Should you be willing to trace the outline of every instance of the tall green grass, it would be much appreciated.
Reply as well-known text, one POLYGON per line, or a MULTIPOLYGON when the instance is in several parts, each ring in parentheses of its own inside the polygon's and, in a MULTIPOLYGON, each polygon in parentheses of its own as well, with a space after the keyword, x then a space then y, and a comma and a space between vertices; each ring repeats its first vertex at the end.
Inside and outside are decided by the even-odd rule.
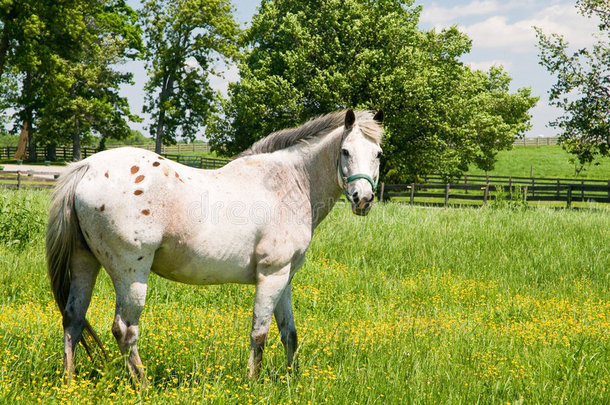
MULTIPOLYGON (((299 342, 299 373, 289 375, 275 326, 269 335, 260 382, 245 379, 253 287, 234 285, 199 287, 176 284, 151 275, 146 307, 141 322, 140 350, 152 386, 145 393, 133 390, 110 332, 115 297, 108 277, 101 272, 88 316, 110 353, 109 361, 89 360, 80 350, 77 361, 78 380, 69 388, 61 384, 62 335, 59 314, 53 304, 45 274, 42 235, 31 239, 24 248, 0 246, 0 398, 1 402, 146 403, 397 403, 608 403, 610 352, 610 272, 610 212, 606 210, 573 211, 485 209, 428 209, 389 204, 375 207, 366 218, 352 216, 348 207, 339 204, 317 230, 306 263, 292 283, 299 342)), ((35 211, 45 212, 49 194, 18 193, 35 211)))

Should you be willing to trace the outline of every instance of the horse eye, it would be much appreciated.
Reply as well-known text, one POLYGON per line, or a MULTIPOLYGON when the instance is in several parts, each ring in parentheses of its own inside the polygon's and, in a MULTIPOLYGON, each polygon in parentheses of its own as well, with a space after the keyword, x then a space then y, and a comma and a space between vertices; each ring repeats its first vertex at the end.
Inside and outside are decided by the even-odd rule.
POLYGON ((350 155, 349 151, 345 149, 342 149, 341 151, 343 156, 345 157, 349 157, 350 155))

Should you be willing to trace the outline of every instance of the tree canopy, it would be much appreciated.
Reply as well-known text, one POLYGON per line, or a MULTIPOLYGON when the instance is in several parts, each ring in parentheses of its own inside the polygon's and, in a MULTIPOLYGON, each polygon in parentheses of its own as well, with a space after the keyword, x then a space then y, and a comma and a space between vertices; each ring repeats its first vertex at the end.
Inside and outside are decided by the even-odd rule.
POLYGON ((579 0, 576 5, 580 13, 585 16, 599 18, 599 33, 597 43, 590 48, 582 48, 570 53, 568 41, 562 36, 557 34, 545 35, 541 28, 537 28, 538 44, 540 51, 540 64, 557 77, 557 81, 550 90, 549 95, 550 103, 563 110, 563 114, 549 125, 560 130, 560 140, 567 151, 573 154, 582 167, 595 161, 596 157, 610 155, 610 3, 606 0, 579 0))
POLYGON ((511 94, 508 89, 510 78, 499 68, 493 68, 488 72, 474 71, 458 60, 470 50, 471 41, 455 27, 439 31, 421 32, 417 26, 421 9, 410 0, 382 0, 374 2, 351 0, 336 0, 303 2, 296 0, 265 0, 242 38, 245 49, 239 63, 240 81, 229 86, 229 99, 223 103, 222 113, 207 127, 212 149, 224 154, 235 154, 272 131, 302 123, 310 117, 343 108, 383 109, 386 113, 386 129, 384 174, 389 181, 406 181, 431 172, 439 172, 449 179, 462 173, 471 163, 486 169, 492 168, 497 151, 510 147, 514 139, 528 129, 529 110, 536 102, 526 87, 511 94))
POLYGON ((146 41, 146 56, 149 79, 145 87, 146 95, 145 112, 151 113, 154 123, 150 129, 156 140, 156 152, 160 153, 162 143, 175 143, 178 135, 192 140, 198 132, 207 122, 217 98, 209 83, 210 73, 214 73, 214 62, 233 56, 236 50, 237 25, 233 18, 230 0, 187 0, 172 2, 160 0, 149 0, 144 5, 142 16, 146 41))

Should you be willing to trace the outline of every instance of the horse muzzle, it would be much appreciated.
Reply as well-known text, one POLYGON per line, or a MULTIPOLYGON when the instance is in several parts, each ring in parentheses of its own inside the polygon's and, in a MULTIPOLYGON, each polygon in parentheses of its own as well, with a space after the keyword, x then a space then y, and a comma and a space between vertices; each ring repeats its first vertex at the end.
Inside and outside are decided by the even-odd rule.
POLYGON ((372 193, 369 195, 361 198, 356 191, 351 197, 352 212, 357 215, 362 216, 366 216, 370 210, 374 202, 374 194, 372 193))

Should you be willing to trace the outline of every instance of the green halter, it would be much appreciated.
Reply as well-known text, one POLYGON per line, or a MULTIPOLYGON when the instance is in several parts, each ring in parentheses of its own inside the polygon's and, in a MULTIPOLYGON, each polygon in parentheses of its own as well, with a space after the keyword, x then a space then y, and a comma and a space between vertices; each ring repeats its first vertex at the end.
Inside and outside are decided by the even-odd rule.
POLYGON ((339 157, 338 162, 338 170, 340 177, 342 181, 342 187, 344 195, 349 199, 349 196, 347 190, 347 186, 349 183, 358 179, 365 179, 371 184, 373 192, 375 191, 377 187, 378 179, 374 180, 368 175, 364 174, 355 174, 348 177, 344 175, 343 169, 341 165, 341 157, 339 157))

